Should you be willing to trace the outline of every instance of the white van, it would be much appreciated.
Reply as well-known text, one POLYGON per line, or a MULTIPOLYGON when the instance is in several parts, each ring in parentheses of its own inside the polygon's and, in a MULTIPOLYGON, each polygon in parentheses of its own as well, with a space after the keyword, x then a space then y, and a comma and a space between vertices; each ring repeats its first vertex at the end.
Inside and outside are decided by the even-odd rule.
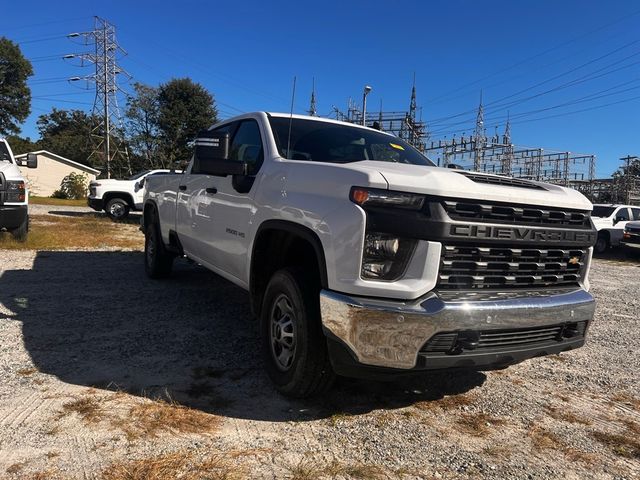
POLYGON ((18 163, 15 159, 8 143, 5 139, 0 138, 0 230, 7 230, 17 239, 22 241, 26 239, 29 227, 28 210, 28 189, 25 181, 18 166, 24 166, 31 168, 37 168, 37 154, 28 154, 27 159, 18 163))

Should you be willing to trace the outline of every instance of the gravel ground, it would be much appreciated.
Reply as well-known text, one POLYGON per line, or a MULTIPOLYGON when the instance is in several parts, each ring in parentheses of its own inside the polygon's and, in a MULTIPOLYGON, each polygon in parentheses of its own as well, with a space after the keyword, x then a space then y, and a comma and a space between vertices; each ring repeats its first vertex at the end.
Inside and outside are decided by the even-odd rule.
POLYGON ((311 401, 292 401, 277 394, 263 372, 246 293, 204 269, 181 261, 171 279, 150 282, 144 275, 141 252, 45 252, 0 250, 0 477, 19 478, 45 474, 53 478, 100 478, 106 466, 176 451, 202 456, 219 451, 235 460, 240 478, 465 478, 600 478, 623 479, 640 478, 640 429, 640 324, 640 263, 595 259, 591 275, 592 290, 599 303, 586 347, 560 355, 532 360, 502 371, 483 373, 435 373, 396 383, 382 383, 342 380, 326 397, 311 401), (127 434, 126 422, 134 423, 130 406, 160 398, 171 399, 204 414, 216 431, 177 428, 138 436, 127 434), (98 418, 69 406, 80 399, 100 406, 98 418))

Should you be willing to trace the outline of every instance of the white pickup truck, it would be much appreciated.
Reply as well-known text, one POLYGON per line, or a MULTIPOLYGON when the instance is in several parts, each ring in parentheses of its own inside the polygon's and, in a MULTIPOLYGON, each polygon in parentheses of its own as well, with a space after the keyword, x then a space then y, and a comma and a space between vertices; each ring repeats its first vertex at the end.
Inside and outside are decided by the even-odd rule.
POLYGON ((0 230, 7 230, 17 239, 21 241, 26 240, 29 228, 28 206, 29 194, 28 187, 18 166, 24 166, 31 168, 37 168, 37 155, 30 152, 24 162, 18 162, 15 158, 9 145, 5 139, 0 138, 0 230))
POLYGON ((623 233, 628 222, 640 220, 640 206, 623 205, 615 204, 593 204, 592 219, 595 227, 598 232, 597 240, 594 248, 596 253, 602 253, 611 247, 618 247, 623 239, 623 233))
POLYGON ((138 211, 142 210, 144 187, 145 180, 150 176, 170 173, 172 170, 164 169, 154 169, 140 172, 124 180, 112 179, 103 179, 90 182, 89 187, 89 194, 87 200, 87 204, 96 211, 100 211, 104 210, 113 220, 122 220, 126 218, 131 210, 138 211))
POLYGON ((591 203, 577 191, 548 184, 438 167, 412 147, 396 137, 366 127, 314 117, 258 112, 226 120, 199 134, 193 159, 184 174, 153 177, 147 180, 142 225, 145 236, 145 269, 152 279, 170 274, 174 258, 185 256, 249 291, 251 309, 260 321, 261 343, 267 372, 281 393, 301 397, 317 394, 330 386, 335 375, 384 379, 431 369, 497 369, 537 356, 561 352, 582 346, 594 312, 594 300, 589 293, 588 274, 596 232, 590 219, 591 203))

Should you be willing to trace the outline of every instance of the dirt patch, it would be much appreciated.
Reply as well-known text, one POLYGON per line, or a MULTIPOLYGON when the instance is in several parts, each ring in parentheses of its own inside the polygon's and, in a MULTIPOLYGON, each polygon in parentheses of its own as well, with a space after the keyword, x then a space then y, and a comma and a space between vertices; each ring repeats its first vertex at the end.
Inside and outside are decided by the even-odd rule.
MULTIPOLYGON (((173 478, 199 474, 201 478, 306 478, 521 478, 530 474, 535 479, 576 478, 632 479, 640 474, 636 443, 640 422, 640 386, 632 372, 640 371, 640 285, 635 280, 638 266, 594 260, 591 281, 599 305, 585 347, 550 358, 538 358, 498 372, 434 372, 389 383, 342 379, 325 397, 301 402, 279 396, 264 373, 246 293, 200 267, 177 261, 174 275, 165 281, 150 281, 144 275, 141 251, 99 251, 0 251, 0 478, 173 478)), ((106 228, 133 229, 132 235, 142 239, 134 224, 114 224, 105 218, 106 228)), ((60 225, 53 215, 42 220, 60 225)))

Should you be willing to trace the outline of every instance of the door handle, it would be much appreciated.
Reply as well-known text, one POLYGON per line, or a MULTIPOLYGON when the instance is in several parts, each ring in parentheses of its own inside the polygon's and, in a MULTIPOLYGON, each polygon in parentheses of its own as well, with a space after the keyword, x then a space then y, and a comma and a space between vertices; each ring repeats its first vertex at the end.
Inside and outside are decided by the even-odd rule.
POLYGON ((207 194, 216 194, 217 192, 217 188, 213 187, 208 187, 210 188, 206 188, 206 190, 205 190, 207 194))
POLYGON ((186 191, 187 187, 186 185, 181 185, 178 187, 180 191, 186 191))

